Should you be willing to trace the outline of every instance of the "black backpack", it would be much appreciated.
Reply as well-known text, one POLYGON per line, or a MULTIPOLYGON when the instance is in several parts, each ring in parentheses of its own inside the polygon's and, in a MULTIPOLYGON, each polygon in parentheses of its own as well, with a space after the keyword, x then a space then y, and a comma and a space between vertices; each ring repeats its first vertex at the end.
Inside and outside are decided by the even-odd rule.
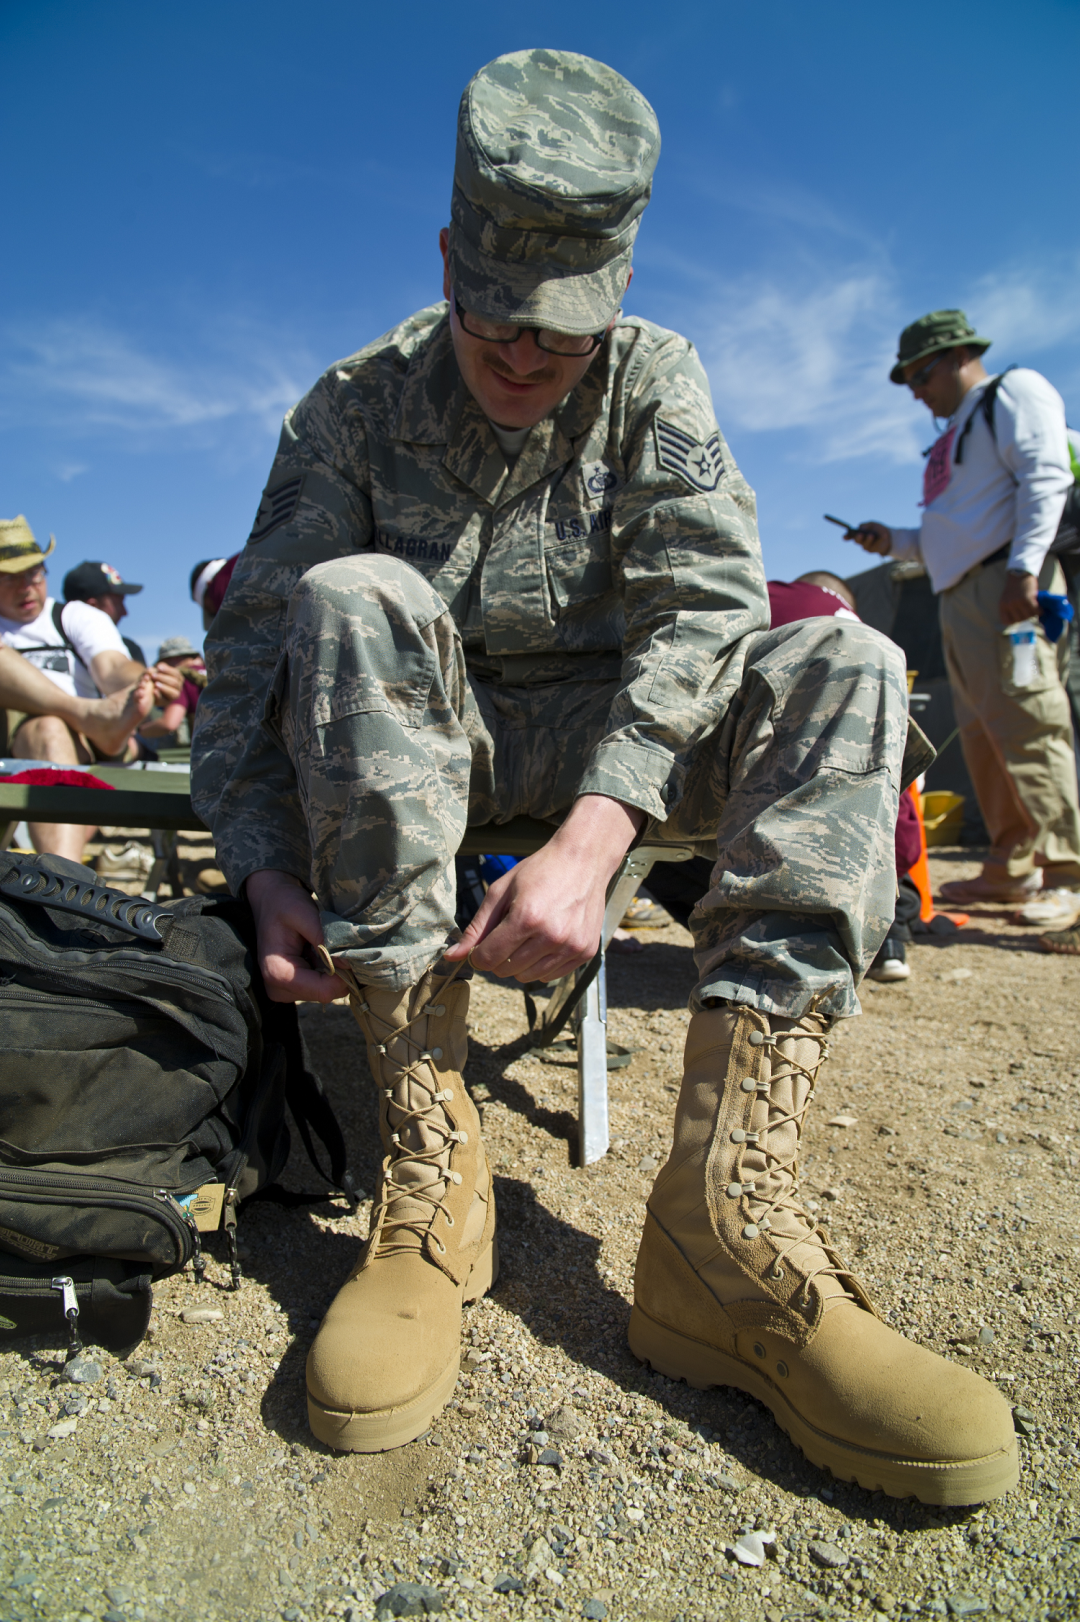
POLYGON ((357 1207, 341 1131, 320 1083, 306 1065, 296 1007, 268 1001, 256 965, 253 922, 246 904, 232 898, 196 897, 161 906, 101 885, 92 870, 55 856, 26 857, 0 852, 0 1272, 0 1328, 22 1333, 67 1327, 73 1350, 81 1337, 118 1348, 140 1340, 150 1316, 152 1281, 193 1263, 198 1275, 205 1267, 199 1230, 225 1227, 234 1288, 241 1284, 236 1245, 237 1208, 255 1194, 297 1205, 329 1196, 288 1193, 274 1186, 290 1152, 286 1102, 319 1175, 357 1207), (312 1130, 329 1155, 329 1175, 317 1165, 312 1130))

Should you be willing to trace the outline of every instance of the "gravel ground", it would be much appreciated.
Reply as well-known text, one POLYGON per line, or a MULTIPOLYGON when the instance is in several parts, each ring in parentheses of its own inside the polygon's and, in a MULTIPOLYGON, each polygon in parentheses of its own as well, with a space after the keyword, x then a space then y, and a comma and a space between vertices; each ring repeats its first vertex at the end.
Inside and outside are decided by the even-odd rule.
MULTIPOLYGON (((159 1284, 150 1338, 124 1359, 91 1351, 88 1383, 61 1382, 58 1344, 23 1344, 0 1351, 0 1617, 190 1622, 370 1617, 440 1609, 459 1617, 643 1618, 651 1622, 946 1614, 1068 1619, 1080 1611, 1076 1420, 1077 1306, 1077 960, 1046 955, 1003 915, 983 914, 954 946, 917 946, 909 983, 864 989, 864 1016, 839 1028, 806 1141, 805 1188, 894 1325, 999 1383, 1018 1413, 1023 1481, 1007 1499, 973 1512, 933 1511, 838 1484, 807 1465, 760 1406, 729 1389, 697 1393, 639 1367, 624 1345, 634 1257, 651 1174, 667 1150, 692 968, 688 935, 676 927, 646 935, 647 950, 609 962, 610 1037, 637 1052, 628 1068, 611 1072, 613 1151, 587 1171, 572 1168, 576 1072, 528 1054, 521 992, 486 980, 475 983, 470 1079, 496 1174, 504 1271, 491 1297, 466 1312, 462 1372, 454 1401, 427 1437, 390 1455, 332 1456, 306 1430, 302 1366, 320 1315, 348 1267, 367 1221, 328 1204, 301 1213, 251 1205, 240 1217, 245 1287, 233 1295, 220 1248, 201 1288, 185 1275, 159 1284), (768 1535, 748 1548, 761 1567, 740 1565, 729 1550, 754 1528, 768 1535)), ((363 1187, 375 1183, 375 1103, 357 1033, 345 1009, 302 1013, 316 1061, 339 1106, 363 1187)), ((937 878, 977 871, 969 851, 938 855, 937 878)), ((308 1177, 301 1150, 286 1178, 298 1188, 308 1177)))

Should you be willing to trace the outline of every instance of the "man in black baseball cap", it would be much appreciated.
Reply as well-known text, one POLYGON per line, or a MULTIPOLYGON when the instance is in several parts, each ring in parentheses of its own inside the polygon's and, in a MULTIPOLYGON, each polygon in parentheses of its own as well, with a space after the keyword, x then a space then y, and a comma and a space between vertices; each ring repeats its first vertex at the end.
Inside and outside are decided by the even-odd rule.
MULTIPOLYGON (((83 601, 105 613, 118 625, 128 612, 124 599, 127 595, 141 592, 144 586, 124 581, 118 571, 109 564, 98 561, 84 561, 68 572, 63 581, 64 602, 83 601)), ((133 660, 145 665, 147 661, 141 647, 131 639, 122 637, 133 660)))

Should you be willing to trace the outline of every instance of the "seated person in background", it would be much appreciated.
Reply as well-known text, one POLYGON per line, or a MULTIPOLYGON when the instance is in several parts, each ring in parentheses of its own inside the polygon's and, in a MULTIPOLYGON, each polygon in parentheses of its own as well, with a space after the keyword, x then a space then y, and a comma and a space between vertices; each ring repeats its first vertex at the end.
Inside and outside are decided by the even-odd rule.
POLYGON ((202 611, 204 630, 208 631, 219 609, 240 554, 236 553, 232 557, 201 561, 196 564, 190 576, 190 592, 192 599, 202 611))
POLYGON ((112 757, 119 751, 152 707, 154 695, 153 678, 146 670, 135 684, 105 698, 81 698, 69 693, 13 649, 0 642, 0 757, 9 757, 11 736, 25 718, 49 715, 58 718, 92 744, 101 758, 112 757))
POLYGON ((141 737, 183 749, 190 746, 195 709, 207 678, 202 656, 186 636, 177 636, 166 639, 159 647, 158 662, 174 668, 182 678, 181 695, 139 729, 141 737))
MULTIPOLYGON (((124 599, 126 595, 140 593, 143 585, 124 582, 119 573, 110 565, 97 561, 84 561, 65 575, 63 585, 65 603, 84 602, 106 614, 118 626, 128 613, 124 599)), ((121 639, 131 659, 144 666, 148 663, 139 644, 129 637, 121 635, 121 639)))
MULTIPOLYGON (((895 839, 898 894, 893 922, 867 973, 867 978, 883 983, 905 981, 911 974, 906 959, 905 943, 911 940, 910 924, 919 914, 920 900, 918 890, 907 875, 919 856, 921 847, 917 812, 912 797, 913 789, 908 788, 900 796, 895 839)), ((846 582, 828 571, 809 571, 790 584, 771 580, 767 583, 772 628, 815 617, 834 617, 858 620, 854 595, 846 582)))
POLYGON ((828 571, 811 571, 800 576, 792 583, 767 581, 772 626, 786 625, 805 618, 820 617, 838 617, 859 620, 854 595, 846 582, 828 571))
MULTIPOLYGON (((45 560, 56 544, 52 538, 45 553, 39 547, 24 516, 0 522, 0 641, 13 649, 65 694, 64 706, 70 698, 89 700, 120 695, 136 685, 146 673, 145 665, 131 661, 113 620, 100 609, 79 601, 61 606, 48 596, 45 560)), ((110 735, 115 752, 107 754, 72 727, 72 717, 55 711, 36 715, 13 713, 8 716, 8 752, 17 759, 46 760, 73 766, 113 758, 124 748, 149 706, 140 713, 138 702, 130 710, 131 725, 122 736, 110 735)), ((79 825, 30 823, 30 833, 35 849, 81 860, 83 846, 95 830, 79 825)), ((153 691, 163 703, 180 696, 181 678, 167 666, 150 673, 153 691)))

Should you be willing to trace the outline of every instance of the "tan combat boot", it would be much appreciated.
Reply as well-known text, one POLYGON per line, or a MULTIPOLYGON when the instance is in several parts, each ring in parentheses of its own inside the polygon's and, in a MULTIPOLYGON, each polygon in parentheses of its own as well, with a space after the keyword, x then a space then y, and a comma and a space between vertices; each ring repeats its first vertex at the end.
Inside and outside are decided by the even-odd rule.
POLYGON ((462 1305, 485 1294, 498 1272, 493 1190, 476 1111, 461 1078, 467 1050, 468 983, 437 978, 430 971, 418 985, 402 993, 352 985, 349 1005, 366 1038, 371 1071, 380 1088, 380 1127, 386 1154, 373 1209, 371 1233, 357 1265, 330 1306, 307 1356, 308 1421, 315 1435, 330 1446, 351 1451, 379 1451, 403 1445, 424 1432, 449 1399, 459 1370, 462 1305))
POLYGON ((810 1461, 866 1488, 942 1505, 968 1505, 996 1497, 1018 1481, 1017 1450, 1010 1409, 996 1389, 978 1376, 906 1340, 880 1320, 866 1294, 796 1199, 798 1142, 818 1070, 826 1054, 825 1023, 811 1014, 798 1022, 724 1004, 696 1015, 690 1023, 672 1153, 651 1191, 637 1263, 629 1339, 633 1353, 670 1378, 685 1378, 692 1387, 736 1386, 762 1401, 810 1461))

